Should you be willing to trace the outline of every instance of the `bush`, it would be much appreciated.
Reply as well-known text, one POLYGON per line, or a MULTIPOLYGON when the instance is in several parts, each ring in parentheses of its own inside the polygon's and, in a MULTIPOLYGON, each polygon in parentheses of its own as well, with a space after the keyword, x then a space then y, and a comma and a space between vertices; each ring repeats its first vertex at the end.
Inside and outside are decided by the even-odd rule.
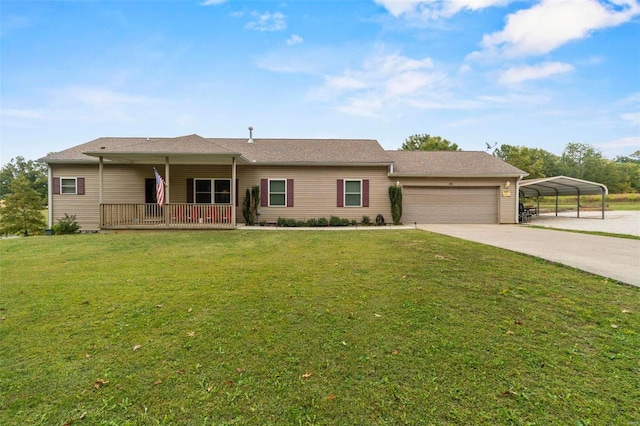
POLYGON ((346 226, 350 225, 350 220, 348 219, 344 219, 339 217, 333 216, 332 215, 328 223, 332 226, 346 226))
POLYGON ((76 219, 76 215, 69 215, 65 213, 65 215, 63 218, 59 219, 57 224, 53 226, 54 235, 55 234, 61 235, 66 234, 73 234, 78 233, 81 228, 76 219))
POLYGON ((369 225, 371 224, 371 220, 369 216, 365 215, 363 215, 361 219, 361 224, 364 225, 369 225))
POLYGON ((326 218, 322 217, 322 218, 317 219, 316 224, 316 226, 320 227, 324 227, 329 226, 329 222, 326 218))

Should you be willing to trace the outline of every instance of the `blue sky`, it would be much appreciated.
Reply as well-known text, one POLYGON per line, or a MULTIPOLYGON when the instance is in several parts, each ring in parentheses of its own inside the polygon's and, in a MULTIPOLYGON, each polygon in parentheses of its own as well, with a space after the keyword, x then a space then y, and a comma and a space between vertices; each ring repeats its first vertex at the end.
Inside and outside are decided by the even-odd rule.
POLYGON ((411 134, 426 133, 447 138, 465 150, 486 150, 486 143, 521 145, 560 154, 568 142, 589 143, 611 158, 640 150, 640 0, 452 0, 238 1, 232 0, 166 1, 0 1, 1 164, 19 155, 31 160, 103 136, 171 137, 195 133, 205 137, 248 137, 247 126, 253 126, 255 138, 375 138, 387 149, 398 149, 411 134))

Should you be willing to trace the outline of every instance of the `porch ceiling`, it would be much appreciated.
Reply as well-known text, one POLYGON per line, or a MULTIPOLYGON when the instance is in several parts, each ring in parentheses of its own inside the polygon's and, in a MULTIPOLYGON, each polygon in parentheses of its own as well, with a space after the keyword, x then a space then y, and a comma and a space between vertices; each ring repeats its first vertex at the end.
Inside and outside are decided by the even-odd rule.
POLYGON ((166 160, 173 165, 189 164, 216 165, 221 165, 232 164, 234 157, 238 164, 246 164, 250 163, 246 158, 239 154, 233 153, 216 154, 206 153, 134 153, 128 152, 124 153, 110 152, 85 152, 84 154, 94 157, 102 157, 107 163, 132 164, 164 164, 166 160))

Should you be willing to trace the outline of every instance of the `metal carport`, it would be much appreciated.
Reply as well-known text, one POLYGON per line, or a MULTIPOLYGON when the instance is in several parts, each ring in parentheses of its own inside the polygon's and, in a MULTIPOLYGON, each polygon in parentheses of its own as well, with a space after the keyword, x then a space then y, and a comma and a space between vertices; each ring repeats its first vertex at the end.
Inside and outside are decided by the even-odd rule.
POLYGON ((601 195, 602 200, 601 204, 602 208, 602 219, 604 219, 605 205, 605 197, 608 193, 608 189, 604 184, 563 176, 524 180, 519 182, 519 192, 521 197, 536 197, 538 206, 537 210, 539 215, 539 196, 556 196, 556 217, 558 214, 558 196, 563 195, 577 195, 577 217, 580 217, 580 195, 601 195))

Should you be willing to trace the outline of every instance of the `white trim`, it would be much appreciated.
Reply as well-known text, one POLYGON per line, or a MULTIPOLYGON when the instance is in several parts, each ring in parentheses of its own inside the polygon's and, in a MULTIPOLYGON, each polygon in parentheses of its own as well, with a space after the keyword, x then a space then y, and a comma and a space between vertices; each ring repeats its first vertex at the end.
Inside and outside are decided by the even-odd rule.
POLYGON ((60 177, 60 194, 58 195, 78 195, 78 188, 77 177, 60 177), (63 192, 63 180, 73 180, 74 182, 74 191, 73 193, 69 192, 63 192))
POLYGON ((48 164, 48 221, 48 227, 50 230, 53 226, 53 213, 54 215, 53 206, 54 206, 53 199, 53 172, 52 168, 50 164, 48 164))
MULTIPOLYGON (((267 197, 267 201, 268 207, 281 208, 286 208, 287 206, 288 195, 287 190, 287 179, 285 178, 269 178, 268 180, 267 197), (272 195, 271 186, 271 182, 274 181, 283 181, 284 183, 284 204, 282 205, 272 205, 271 202, 271 193, 272 195)), ((280 194, 282 193, 278 192, 274 194, 280 194)))
MULTIPOLYGON (((357 207, 362 207, 363 201, 363 179, 343 179, 343 206, 346 208, 352 207, 359 208, 357 207), (348 180, 350 182, 354 182, 356 181, 360 183, 360 189, 359 193, 360 197, 360 201, 359 205, 347 205, 346 198, 347 200, 347 184, 348 180)), ((350 193, 352 195, 356 193, 350 193)))
MULTIPOLYGON (((211 192, 210 190, 211 202, 208 204, 216 205, 233 205, 234 195, 233 190, 234 192, 233 180, 230 178, 193 178, 194 180, 193 186, 194 204, 206 204, 208 203, 198 203, 196 200, 197 195, 196 188, 196 181, 211 181, 211 192), (215 188, 215 181, 225 181, 229 182, 229 197, 230 201, 227 203, 215 203, 215 196, 216 195, 215 188)), ((202 191, 201 194, 205 194, 202 191)))

